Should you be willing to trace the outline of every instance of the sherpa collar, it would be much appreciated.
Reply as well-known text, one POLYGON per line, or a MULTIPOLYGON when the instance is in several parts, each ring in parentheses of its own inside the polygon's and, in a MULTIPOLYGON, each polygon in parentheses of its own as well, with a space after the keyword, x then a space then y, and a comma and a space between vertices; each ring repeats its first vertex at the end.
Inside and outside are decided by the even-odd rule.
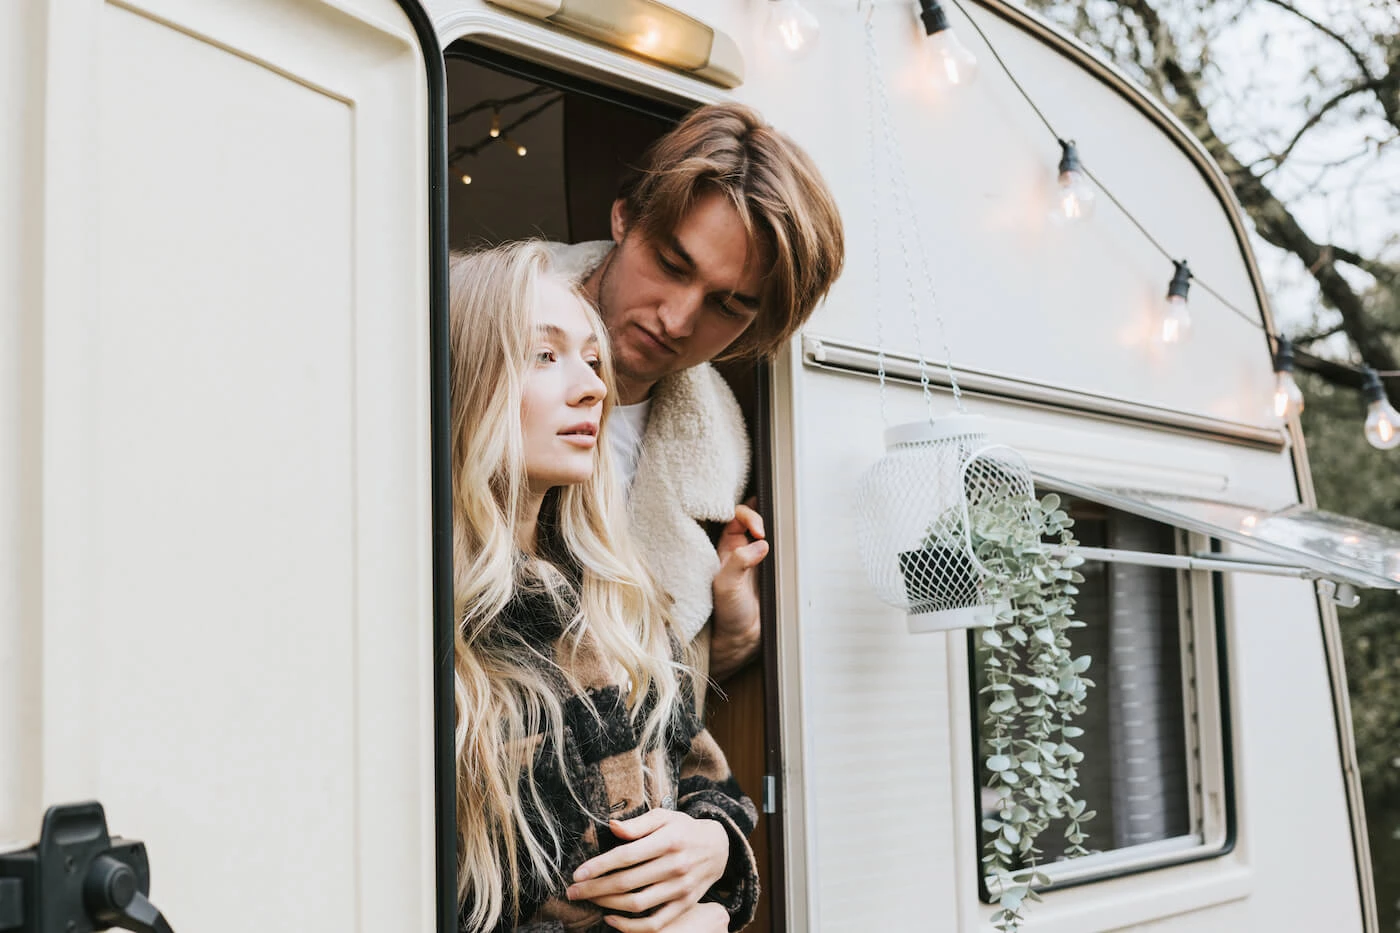
MULTIPOLYGON (((718 557, 702 522, 729 522, 746 484, 749 465, 749 443, 742 412, 726 382, 709 364, 702 364, 661 379, 653 389, 651 408, 629 499, 634 539, 653 574, 674 599, 673 614, 677 628, 687 642, 695 637, 712 613, 712 581, 719 568, 718 557)), ((609 240, 571 244, 549 243, 554 268, 578 283, 586 279, 615 247, 609 240)))

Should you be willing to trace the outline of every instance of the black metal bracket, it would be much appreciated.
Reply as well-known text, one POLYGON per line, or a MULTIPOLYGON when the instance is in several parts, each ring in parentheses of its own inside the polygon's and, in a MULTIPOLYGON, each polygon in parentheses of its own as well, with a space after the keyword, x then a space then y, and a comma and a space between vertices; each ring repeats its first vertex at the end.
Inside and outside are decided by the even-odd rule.
POLYGON ((165 919, 146 897, 150 889, 149 863, 143 842, 110 837, 101 803, 89 802, 51 807, 45 814, 39 842, 25 850, 0 854, 0 933, 86 933, 115 928, 147 933, 173 933, 165 919))

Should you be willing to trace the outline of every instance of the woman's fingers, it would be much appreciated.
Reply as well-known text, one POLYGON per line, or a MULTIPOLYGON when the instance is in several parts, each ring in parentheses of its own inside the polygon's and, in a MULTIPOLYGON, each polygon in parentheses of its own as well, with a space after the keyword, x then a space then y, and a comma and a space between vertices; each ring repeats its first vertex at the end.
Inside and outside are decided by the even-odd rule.
POLYGON ((689 903, 674 900, 648 917, 631 918, 609 915, 604 917, 605 922, 624 933, 662 933, 673 920, 679 917, 693 905, 689 903))
POLYGON ((581 882, 656 858, 667 850, 665 839, 654 839, 653 834, 670 820, 676 811, 657 809, 627 821, 611 821, 610 830, 619 838, 636 840, 619 846, 584 863, 573 874, 573 881, 581 882))
POLYGON ((590 899, 594 904, 604 909, 622 911, 633 913, 644 912, 679 899, 684 892, 683 885, 675 882, 665 882, 623 893, 590 899))
POLYGON ((591 900, 604 906, 617 906, 603 904, 602 898, 635 891, 672 877, 675 871, 666 858, 657 858, 642 863, 631 868, 584 882, 579 882, 569 886, 565 895, 571 900, 591 900))

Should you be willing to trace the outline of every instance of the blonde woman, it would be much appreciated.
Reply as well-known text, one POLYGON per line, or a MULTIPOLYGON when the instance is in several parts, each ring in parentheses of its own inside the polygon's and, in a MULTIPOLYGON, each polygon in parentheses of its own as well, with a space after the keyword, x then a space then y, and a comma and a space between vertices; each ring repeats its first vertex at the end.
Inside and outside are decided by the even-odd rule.
POLYGON ((459 622, 456 655, 460 928, 465 931, 688 933, 741 929, 752 917, 759 888, 748 839, 757 815, 731 777, 721 752, 694 714, 694 672, 681 662, 667 604, 627 540, 625 514, 601 439, 614 398, 605 332, 594 310, 564 278, 549 269, 549 252, 539 243, 523 243, 453 259, 451 275, 455 592, 459 622))

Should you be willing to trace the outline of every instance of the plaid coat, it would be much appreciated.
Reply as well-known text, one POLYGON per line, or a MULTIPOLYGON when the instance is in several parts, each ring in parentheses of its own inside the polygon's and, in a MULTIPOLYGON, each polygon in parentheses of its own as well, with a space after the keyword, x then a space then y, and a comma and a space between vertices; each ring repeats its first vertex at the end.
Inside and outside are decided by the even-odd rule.
MULTIPOLYGON (((740 930, 753 919, 759 892, 756 864, 747 839, 755 827, 757 812, 734 780, 721 749, 696 716, 692 685, 685 679, 680 707, 681 724, 665 749, 652 752, 646 770, 626 704, 626 686, 616 683, 608 667, 585 637, 573 671, 585 688, 598 717, 583 697, 569 693, 562 681, 564 758, 569 784, 589 812, 581 811, 566 787, 551 737, 539 736, 534 762, 534 778, 561 831, 565 850, 559 880, 532 876, 523 878, 519 918, 505 917, 495 933, 602 933, 613 929, 602 922, 603 910, 588 902, 571 902, 563 896, 567 881, 582 863, 619 843, 606 826, 609 819, 628 820, 649 810, 648 800, 699 819, 714 819, 724 827, 731 843, 727 871, 703 899, 721 903, 730 913, 730 930, 740 930)), ((522 639, 549 657, 561 649, 562 623, 554 597, 523 591, 507 606, 500 624, 492 627, 502 637, 522 639)))

